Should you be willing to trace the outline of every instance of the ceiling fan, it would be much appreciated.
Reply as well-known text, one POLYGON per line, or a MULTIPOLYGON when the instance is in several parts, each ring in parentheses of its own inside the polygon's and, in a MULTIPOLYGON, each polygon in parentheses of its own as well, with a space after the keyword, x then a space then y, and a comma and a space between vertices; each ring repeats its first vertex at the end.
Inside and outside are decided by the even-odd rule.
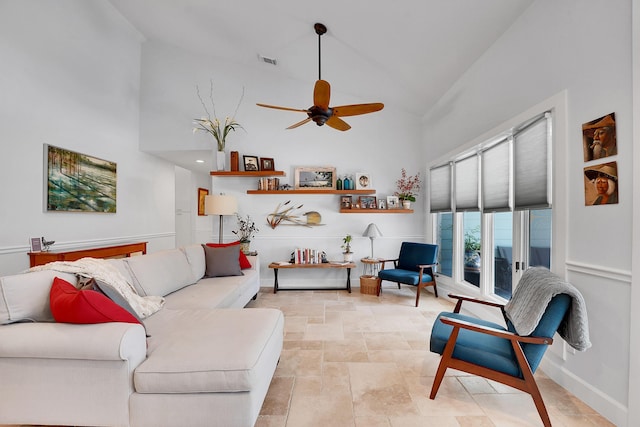
POLYGON ((318 79, 315 84, 313 96, 314 105, 307 109, 298 109, 257 103, 258 106, 288 111, 304 112, 309 116, 305 119, 286 128, 293 129, 311 121, 315 122, 319 126, 326 124, 331 127, 344 132, 352 127, 339 117, 360 115, 375 112, 383 109, 384 103, 377 103, 359 104, 330 107, 330 84, 326 81, 321 79, 321 36, 327 32, 326 26, 320 23, 315 23, 314 28, 317 35, 318 33, 319 71, 318 79))

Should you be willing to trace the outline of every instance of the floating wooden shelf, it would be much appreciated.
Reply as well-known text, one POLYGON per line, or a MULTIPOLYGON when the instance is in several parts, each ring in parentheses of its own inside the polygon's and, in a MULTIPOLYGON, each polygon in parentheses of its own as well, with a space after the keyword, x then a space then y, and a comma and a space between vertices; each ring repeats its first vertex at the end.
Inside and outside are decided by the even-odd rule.
POLYGON ((351 209, 340 209, 340 213, 388 213, 409 214, 415 211, 412 209, 379 209, 353 208, 351 209))
POLYGON ((376 191, 372 189, 368 190, 343 190, 321 189, 311 189, 307 190, 247 190, 247 194, 330 194, 353 195, 368 195, 375 194, 376 191))
POLYGON ((211 171, 209 175, 214 176, 240 177, 258 177, 281 176, 285 176, 285 171, 211 171))

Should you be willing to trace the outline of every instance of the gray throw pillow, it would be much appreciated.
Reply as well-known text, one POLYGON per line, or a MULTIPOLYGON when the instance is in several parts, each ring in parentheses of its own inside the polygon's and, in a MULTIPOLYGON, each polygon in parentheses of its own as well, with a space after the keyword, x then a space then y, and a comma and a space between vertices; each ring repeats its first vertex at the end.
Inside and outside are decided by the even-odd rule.
POLYGON ((205 277, 241 276, 243 274, 240 267, 239 259, 240 245, 235 245, 224 247, 210 247, 203 245, 205 253, 205 263, 206 261, 205 277))
POLYGON ((109 284, 91 277, 77 275, 78 279, 78 284, 75 286, 80 290, 93 290, 103 294, 132 315, 144 326, 144 324, 141 318, 121 294, 109 284))

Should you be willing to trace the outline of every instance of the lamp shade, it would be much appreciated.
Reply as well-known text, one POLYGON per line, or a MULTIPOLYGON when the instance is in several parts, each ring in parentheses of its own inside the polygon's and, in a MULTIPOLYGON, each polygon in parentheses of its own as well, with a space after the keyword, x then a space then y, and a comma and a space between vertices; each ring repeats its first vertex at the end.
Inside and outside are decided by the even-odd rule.
POLYGON ((381 232, 378 228, 375 223, 370 223, 367 227, 363 234, 364 237, 374 238, 381 237, 383 236, 381 232))
POLYGON ((235 197, 228 195, 220 194, 218 195, 209 195, 205 196, 205 215, 234 215, 237 211, 237 201, 235 197))

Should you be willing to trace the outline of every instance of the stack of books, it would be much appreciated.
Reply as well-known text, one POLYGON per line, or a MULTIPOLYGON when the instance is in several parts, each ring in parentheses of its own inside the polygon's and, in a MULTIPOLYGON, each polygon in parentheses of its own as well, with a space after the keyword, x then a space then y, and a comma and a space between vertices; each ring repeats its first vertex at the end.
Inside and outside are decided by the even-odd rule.
POLYGON ((315 249, 305 248, 297 248, 294 252, 294 257, 293 259, 296 264, 318 264, 322 263, 322 253, 324 252, 315 249))

